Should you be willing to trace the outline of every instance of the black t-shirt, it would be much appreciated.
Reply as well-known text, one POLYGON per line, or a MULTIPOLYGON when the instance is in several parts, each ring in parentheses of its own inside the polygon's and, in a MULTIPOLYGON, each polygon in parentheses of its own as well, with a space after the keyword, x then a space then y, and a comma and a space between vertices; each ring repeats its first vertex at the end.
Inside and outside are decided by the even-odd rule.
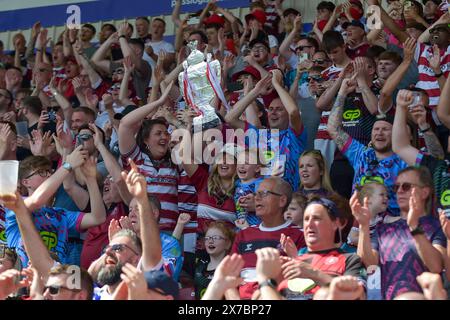
POLYGON ((201 299, 214 275, 215 270, 207 270, 208 265, 210 261, 208 260, 210 259, 202 259, 197 261, 196 265, 194 278, 196 298, 201 299))

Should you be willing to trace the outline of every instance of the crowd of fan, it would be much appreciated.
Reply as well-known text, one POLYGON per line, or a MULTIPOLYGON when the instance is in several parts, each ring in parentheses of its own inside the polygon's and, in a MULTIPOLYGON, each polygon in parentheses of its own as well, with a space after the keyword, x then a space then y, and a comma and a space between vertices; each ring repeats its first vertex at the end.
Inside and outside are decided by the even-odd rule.
POLYGON ((250 11, 243 21, 211 0, 202 11, 180 18, 181 0, 177 0, 171 18, 176 30, 174 44, 164 41, 166 22, 159 18, 138 17, 135 23, 103 24, 98 34, 94 26, 85 23, 80 29, 67 29, 53 41, 39 21, 33 25, 29 41, 19 32, 12 37, 14 52, 5 53, 0 42, 0 160, 20 160, 17 194, 0 195, 0 299, 83 299, 87 300, 166 299, 317 299, 345 300, 370 299, 446 299, 450 273, 450 146, 450 18, 446 0, 368 2, 374 13, 364 16, 365 9, 359 0, 336 4, 325 1, 318 4, 316 18, 309 33, 299 10, 283 7, 283 0, 249 1, 250 11), (195 130, 192 119, 198 116, 186 95, 186 84, 177 80, 194 45, 221 65, 220 80, 226 103, 218 96, 210 102, 221 122, 217 127, 195 130), (177 150, 191 150, 190 146, 201 146, 201 151, 213 150, 210 161, 196 158, 194 154, 175 155, 177 150), (240 131, 258 139, 237 141, 225 133, 240 131), (223 139, 205 139, 210 130, 222 133, 223 139))

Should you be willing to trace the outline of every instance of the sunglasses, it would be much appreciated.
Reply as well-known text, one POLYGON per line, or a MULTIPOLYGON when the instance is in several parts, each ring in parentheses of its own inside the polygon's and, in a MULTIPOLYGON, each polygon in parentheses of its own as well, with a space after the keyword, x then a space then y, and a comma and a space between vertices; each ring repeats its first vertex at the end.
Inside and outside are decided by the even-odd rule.
POLYGON ((318 82, 320 83, 326 80, 324 79, 320 76, 310 76, 307 78, 307 82, 311 82, 313 80, 316 82, 318 82))
POLYGON ((103 254, 104 253, 109 249, 110 249, 116 253, 119 253, 125 250, 125 248, 129 249, 131 251, 136 255, 139 255, 136 251, 127 245, 125 244, 112 244, 114 245, 110 245, 106 246, 103 250, 103 254))
POLYGON ((52 174, 52 170, 50 169, 38 169, 29 175, 24 178, 25 179, 27 179, 35 175, 35 174, 39 174, 39 176, 43 177, 43 178, 48 176, 48 174, 52 174))
POLYGON ((268 51, 266 47, 264 46, 256 46, 252 48, 251 51, 268 51))
POLYGON ((49 290, 50 295, 55 295, 59 294, 60 290, 63 289, 64 289, 75 292, 79 292, 82 290, 78 289, 70 289, 66 287, 62 286, 54 285, 50 285, 52 286, 45 286, 44 289, 45 287, 44 293, 47 290, 49 290))
POLYGON ((420 185, 414 184, 405 182, 407 183, 395 184, 394 184, 393 188, 394 192, 398 192, 401 188, 404 192, 406 192, 410 191, 413 187, 421 187, 420 185))
POLYGON ((324 64, 324 63, 330 61, 326 59, 325 60, 317 59, 314 60, 312 60, 313 63, 321 65, 324 64))
POLYGON ((87 134, 87 133, 85 134, 79 134, 77 137, 79 140, 86 141, 92 138, 94 136, 91 134, 87 134))

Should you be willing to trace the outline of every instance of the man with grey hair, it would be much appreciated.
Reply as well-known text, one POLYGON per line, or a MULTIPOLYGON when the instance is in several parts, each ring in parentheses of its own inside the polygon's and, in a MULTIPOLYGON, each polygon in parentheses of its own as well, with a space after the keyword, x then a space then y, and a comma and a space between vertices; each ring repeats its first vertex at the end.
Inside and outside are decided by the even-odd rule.
MULTIPOLYGON (((255 251, 266 247, 281 249, 280 239, 282 234, 291 238, 298 249, 305 246, 303 231, 297 226, 292 224, 291 221, 285 221, 283 214, 289 204, 292 197, 292 189, 289 183, 278 177, 269 177, 261 183, 255 195, 255 203, 256 215, 263 221, 258 225, 254 225, 240 231, 236 237, 231 250, 231 254, 236 253, 242 255, 244 262, 244 266, 241 272, 241 276, 245 282, 239 288, 239 295, 241 299, 250 299, 254 291, 259 287, 265 285, 269 285, 276 286, 272 280, 270 283, 258 283, 256 277, 256 263, 257 259, 255 251)), ((231 292, 226 293, 231 295, 231 292)))
POLYGON ((137 266, 141 258, 142 252, 142 244, 139 238, 135 232, 129 229, 122 229, 113 235, 108 246, 104 247, 104 253, 98 260, 91 264, 89 271, 98 284, 104 285, 101 287, 96 287, 94 290, 94 300, 111 300, 114 292, 121 280, 122 267, 127 263, 137 266))

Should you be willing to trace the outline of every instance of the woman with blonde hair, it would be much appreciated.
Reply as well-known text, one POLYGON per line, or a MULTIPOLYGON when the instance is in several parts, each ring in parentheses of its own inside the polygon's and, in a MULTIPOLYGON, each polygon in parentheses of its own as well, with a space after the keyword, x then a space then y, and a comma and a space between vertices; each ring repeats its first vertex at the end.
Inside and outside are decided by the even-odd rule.
POLYGON ((300 157, 299 162, 300 184, 300 191, 306 196, 312 193, 318 194, 322 196, 326 196, 334 192, 331 185, 329 173, 327 167, 326 161, 319 150, 311 150, 303 152, 300 157))

